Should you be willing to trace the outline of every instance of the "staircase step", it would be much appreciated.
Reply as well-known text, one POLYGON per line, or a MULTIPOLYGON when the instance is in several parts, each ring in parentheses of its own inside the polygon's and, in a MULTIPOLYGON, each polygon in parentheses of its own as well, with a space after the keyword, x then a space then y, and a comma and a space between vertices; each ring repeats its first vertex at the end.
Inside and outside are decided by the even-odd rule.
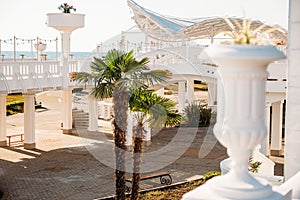
POLYGON ((75 114, 77 115, 72 115, 73 117, 82 118, 88 118, 90 116, 88 115, 79 115, 75 114))
POLYGON ((89 122, 75 122, 74 124, 75 126, 79 126, 83 125, 84 126, 88 126, 89 124, 89 122))
POLYGON ((77 111, 79 112, 75 111, 76 112, 72 111, 73 114, 88 114, 88 113, 81 111, 77 111))
POLYGON ((79 129, 88 129, 88 126, 74 126, 74 128, 79 129))
POLYGON ((71 110, 76 112, 79 111, 85 111, 83 109, 74 108, 71 110))
POLYGON ((75 108, 72 110, 73 126, 76 129, 80 129, 87 130, 89 125, 89 114, 85 112, 83 111, 85 110, 75 108))
POLYGON ((73 119, 78 120, 89 120, 89 117, 87 116, 73 116, 73 119))
POLYGON ((87 117, 90 115, 87 113, 73 113, 72 116, 81 117, 87 117))

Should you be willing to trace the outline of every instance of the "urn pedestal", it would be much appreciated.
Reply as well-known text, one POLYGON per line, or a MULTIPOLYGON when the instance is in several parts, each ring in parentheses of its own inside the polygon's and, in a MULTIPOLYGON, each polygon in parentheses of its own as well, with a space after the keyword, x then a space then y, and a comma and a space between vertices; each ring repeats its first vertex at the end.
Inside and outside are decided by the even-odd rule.
POLYGON ((62 81, 63 95, 63 111, 62 115, 63 131, 65 133, 70 133, 72 130, 72 86, 70 86, 69 70, 68 57, 70 53, 70 39, 72 31, 76 30, 76 29, 84 27, 84 20, 85 14, 57 13, 48 13, 47 16, 47 26, 55 29, 59 31, 61 35, 61 57, 60 61, 62 81))
POLYGON ((225 175, 213 178, 203 185, 183 196, 182 200, 219 199, 271 200, 282 199, 282 196, 272 190, 272 186, 264 182, 253 177, 248 171, 248 161, 251 154, 266 136, 267 130, 265 120, 265 87, 268 74, 267 67, 269 63, 276 60, 285 58, 283 53, 273 46, 245 45, 212 45, 205 50, 210 57, 218 66, 218 95, 217 122, 214 128, 214 133, 219 142, 226 147, 232 163, 230 172, 225 175))

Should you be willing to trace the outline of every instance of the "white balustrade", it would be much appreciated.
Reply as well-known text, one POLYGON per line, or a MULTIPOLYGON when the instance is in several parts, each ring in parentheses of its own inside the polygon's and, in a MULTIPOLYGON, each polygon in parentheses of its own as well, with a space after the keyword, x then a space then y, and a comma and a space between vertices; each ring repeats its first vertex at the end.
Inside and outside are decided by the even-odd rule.
POLYGON ((76 61, 68 61, 69 65, 69 70, 70 74, 72 72, 79 72, 80 69, 79 68, 78 62, 76 61))
MULTIPOLYGON (((9 93, 13 91, 17 91, 17 92, 29 90, 34 89, 52 88, 61 87, 62 83, 60 77, 68 77, 68 75, 63 75, 61 70, 60 63, 56 61, 37 61, 39 62, 33 61, 18 61, 16 62, 0 62, 0 71, 1 77, 0 81, 4 83, 5 87, 0 84, 0 92, 3 91, 9 93)), ((69 61, 68 66, 69 72, 79 72, 80 67, 77 61, 69 61)))

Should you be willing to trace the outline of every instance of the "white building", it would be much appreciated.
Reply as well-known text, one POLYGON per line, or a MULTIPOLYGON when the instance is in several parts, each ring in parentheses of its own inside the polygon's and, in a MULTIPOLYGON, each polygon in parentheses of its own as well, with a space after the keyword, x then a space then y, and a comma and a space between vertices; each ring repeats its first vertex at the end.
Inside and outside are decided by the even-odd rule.
MULTIPOLYGON (((218 104, 216 95, 221 93, 217 88, 217 65, 203 53, 204 46, 198 45, 199 40, 206 44, 216 41, 216 36, 222 32, 230 30, 224 18, 218 17, 201 18, 196 20, 181 19, 160 15, 144 8, 132 1, 128 0, 129 7, 133 10, 134 16, 138 29, 130 29, 104 43, 98 45, 97 52, 99 56, 103 56, 108 49, 114 48, 126 50, 134 49, 138 56, 151 58, 150 67, 168 69, 174 74, 169 83, 178 83, 178 97, 179 113, 184 109, 186 102, 195 101, 194 90, 194 80, 205 81, 208 85, 209 98, 208 102, 211 107, 218 104)), ((265 105, 267 109, 266 122, 272 121, 272 127, 268 127, 271 133, 271 139, 270 148, 267 137, 262 144, 262 152, 266 155, 273 154, 281 154, 282 148, 282 106, 285 99, 287 104, 285 133, 285 176, 289 181, 276 190, 281 195, 285 195, 287 191, 293 188, 293 199, 300 198, 299 186, 300 152, 296 150, 300 143, 299 124, 297 120, 300 116, 299 91, 300 85, 299 80, 300 70, 298 69, 299 61, 297 57, 299 53, 299 32, 300 14, 296 12, 296 8, 300 7, 300 2, 296 0, 290 0, 289 31, 289 37, 285 29, 279 28, 269 36, 288 45, 287 60, 275 62, 268 66, 269 74, 266 85, 266 98, 265 105), (269 114, 270 105, 272 108, 272 120, 269 114)), ((61 62, 51 61, 27 62, 10 62, 0 61, 0 145, 6 145, 6 116, 5 101, 7 93, 22 92, 25 100, 25 126, 24 130, 25 148, 35 148, 34 111, 34 93, 49 90, 64 90, 63 128, 66 133, 72 129, 71 94, 74 83, 69 80, 69 73, 88 70, 79 66, 77 62, 68 60, 69 46, 69 40, 72 31, 84 25, 83 17, 72 13, 75 18, 62 25, 58 25, 59 17, 50 19, 48 26, 64 31, 62 35, 63 43, 62 47, 63 55, 61 62)), ((91 98, 90 130, 97 130, 95 102, 91 98)), ((257 20, 252 23, 254 28, 264 24, 257 20)), ((191 195, 185 199, 203 199, 191 195)), ((159 93, 163 94, 163 86, 159 86, 159 93)), ((229 18, 242 22, 241 18, 229 18)), ((286 53, 284 46, 279 47, 286 53)), ((267 24, 265 29, 271 28, 267 24)), ((236 199, 244 199, 242 196, 236 199)))

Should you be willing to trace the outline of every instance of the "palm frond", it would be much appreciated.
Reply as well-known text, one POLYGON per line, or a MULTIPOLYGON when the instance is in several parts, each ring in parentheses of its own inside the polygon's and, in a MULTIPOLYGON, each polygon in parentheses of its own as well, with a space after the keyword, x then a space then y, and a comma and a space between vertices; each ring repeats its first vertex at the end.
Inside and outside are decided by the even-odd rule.
POLYGON ((149 117, 148 123, 149 123, 151 128, 158 129, 163 127, 167 125, 173 126, 176 125, 174 124, 179 125, 181 121, 181 115, 177 114, 176 112, 176 108, 175 103, 171 100, 167 98, 158 96, 151 90, 140 89, 135 91, 130 98, 129 105, 131 110, 133 111, 137 111, 146 113, 149 117))
POLYGON ((100 84, 99 84, 95 87, 92 89, 91 95, 95 97, 97 99, 102 100, 106 98, 111 98, 114 90, 114 85, 111 83, 102 83, 100 84))
POLYGON ((86 83, 92 81, 93 77, 91 74, 84 72, 78 72, 75 78, 73 79, 79 82, 80 83, 86 83))
POLYGON ((156 69, 158 70, 153 70, 142 72, 144 73, 138 74, 138 75, 141 80, 142 81, 147 85, 154 85, 154 84, 166 82, 167 80, 171 78, 171 76, 169 72, 165 70, 160 70, 156 69))

